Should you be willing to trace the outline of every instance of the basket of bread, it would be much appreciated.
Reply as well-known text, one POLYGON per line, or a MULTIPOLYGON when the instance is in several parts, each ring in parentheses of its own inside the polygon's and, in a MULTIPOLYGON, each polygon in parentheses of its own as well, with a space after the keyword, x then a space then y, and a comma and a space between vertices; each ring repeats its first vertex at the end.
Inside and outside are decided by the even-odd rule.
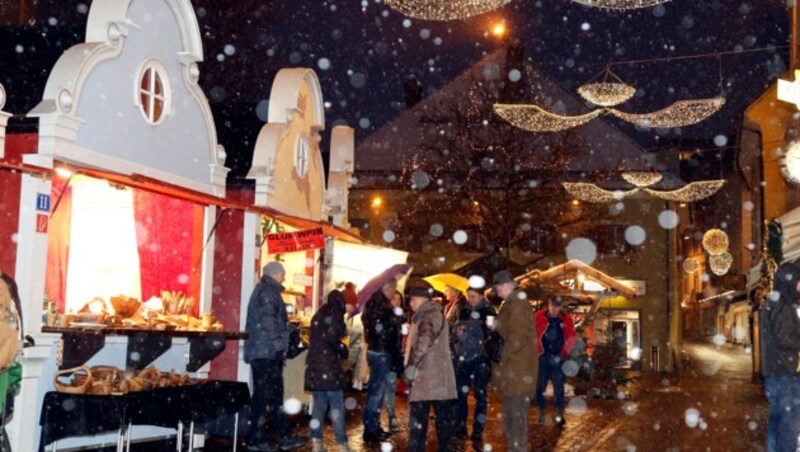
POLYGON ((54 378, 54 384, 56 391, 69 394, 104 395, 121 395, 167 387, 187 386, 201 382, 203 380, 190 378, 187 373, 178 374, 173 371, 163 372, 151 366, 137 372, 125 372, 114 366, 81 366, 57 371, 54 378))

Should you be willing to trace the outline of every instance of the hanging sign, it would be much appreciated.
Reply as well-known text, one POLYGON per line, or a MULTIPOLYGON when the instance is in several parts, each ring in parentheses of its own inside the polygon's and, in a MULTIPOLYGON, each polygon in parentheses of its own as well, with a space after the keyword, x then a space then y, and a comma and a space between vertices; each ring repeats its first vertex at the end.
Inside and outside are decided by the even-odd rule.
POLYGON ((273 233, 267 234, 266 242, 269 254, 280 254, 322 248, 325 246, 323 231, 321 227, 312 229, 293 232, 273 233))

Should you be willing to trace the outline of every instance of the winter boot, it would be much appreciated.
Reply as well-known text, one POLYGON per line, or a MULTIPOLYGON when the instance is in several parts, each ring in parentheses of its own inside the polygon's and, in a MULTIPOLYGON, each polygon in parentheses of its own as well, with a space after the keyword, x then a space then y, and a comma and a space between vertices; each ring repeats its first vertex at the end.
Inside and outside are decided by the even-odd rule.
POLYGON ((555 420, 555 424, 559 427, 565 427, 566 422, 565 421, 564 413, 563 411, 559 411, 556 415, 555 420))
POLYGON ((315 452, 327 452, 327 450, 324 445, 322 441, 322 439, 314 438, 312 440, 312 451, 315 452))

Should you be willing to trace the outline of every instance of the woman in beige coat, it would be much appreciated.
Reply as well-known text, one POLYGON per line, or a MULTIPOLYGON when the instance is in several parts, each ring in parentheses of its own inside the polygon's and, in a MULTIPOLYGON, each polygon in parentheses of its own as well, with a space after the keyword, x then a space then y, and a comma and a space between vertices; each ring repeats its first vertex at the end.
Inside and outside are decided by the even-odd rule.
POLYGON ((409 411, 409 451, 425 451, 429 412, 432 406, 436 417, 436 431, 439 451, 449 451, 451 438, 453 433, 453 417, 454 403, 457 396, 455 384, 455 376, 449 346, 449 327, 444 318, 441 308, 430 300, 428 288, 414 287, 409 290, 410 306, 414 312, 412 319, 413 325, 409 342, 410 346, 407 365, 404 374, 406 381, 410 382, 409 411))
POLYGON ((528 451, 528 423, 531 401, 535 395, 538 371, 538 361, 537 336, 534 312, 524 291, 520 290, 508 271, 499 271, 494 277, 495 291, 505 300, 499 312, 495 329, 503 338, 505 342, 500 362, 494 366, 492 376, 492 389, 502 396, 504 427, 509 451, 528 451))

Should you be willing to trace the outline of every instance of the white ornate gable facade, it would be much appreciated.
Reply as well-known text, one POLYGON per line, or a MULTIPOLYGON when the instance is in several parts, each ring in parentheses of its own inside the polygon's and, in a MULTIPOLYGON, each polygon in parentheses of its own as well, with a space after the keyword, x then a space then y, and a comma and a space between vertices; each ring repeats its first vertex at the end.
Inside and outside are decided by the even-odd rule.
POLYGON ((226 172, 224 149, 217 142, 215 126, 207 98, 198 84, 200 72, 197 63, 203 60, 202 43, 196 16, 189 0, 94 0, 89 14, 85 42, 71 47, 58 60, 51 73, 41 102, 29 115, 39 117, 39 164, 48 165, 53 160, 125 174, 139 174, 202 192, 224 196, 226 172))
POLYGON ((276 76, 271 89, 268 123, 263 125, 256 142, 251 169, 247 177, 256 181, 256 204, 271 207, 283 213, 318 221, 327 221, 328 210, 325 203, 326 179, 320 148, 321 132, 325 126, 323 100, 319 81, 313 70, 304 68, 281 69, 276 76))

